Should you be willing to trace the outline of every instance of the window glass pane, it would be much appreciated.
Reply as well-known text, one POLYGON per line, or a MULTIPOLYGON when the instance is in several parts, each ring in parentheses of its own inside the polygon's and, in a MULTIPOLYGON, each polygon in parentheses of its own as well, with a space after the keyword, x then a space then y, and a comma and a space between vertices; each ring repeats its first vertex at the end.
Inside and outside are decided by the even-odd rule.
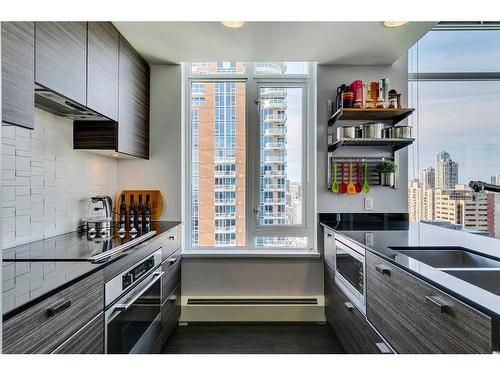
POLYGON ((245 63, 241 62, 192 62, 191 65, 191 70, 193 74, 241 74, 246 72, 246 67, 245 63))
POLYGON ((290 248, 307 248, 307 237, 256 237, 255 242, 255 247, 269 247, 290 248))
POLYGON ((308 62, 255 62, 255 74, 308 74, 308 62))
POLYGON ((213 82, 191 82, 191 105, 192 163, 191 179, 192 191, 192 246, 245 246, 245 82, 215 81, 213 82))
MULTIPOLYGON (((413 95, 412 105, 418 107, 417 141, 410 150, 410 164, 408 202, 410 220, 430 222, 434 224, 494 237, 500 238, 500 194, 488 192, 473 192, 468 186, 468 182, 475 179, 500 185, 500 81, 423 81, 410 84, 410 90, 413 95)), ((421 66, 427 66, 427 71, 448 69, 447 71, 459 70, 464 71, 499 68, 500 40, 496 32, 468 31, 468 32, 433 32, 432 36, 436 41, 429 39, 424 43, 443 46, 442 52, 434 51, 432 55, 420 54, 427 49, 420 48, 418 52, 421 66), (470 41, 483 35, 487 42, 497 37, 496 47, 479 42, 472 52, 468 50, 470 41), (496 61, 482 62, 475 60, 479 56, 489 56, 493 59, 495 54, 496 61), (454 37, 442 34, 457 33, 454 37), (459 50, 465 57, 458 55, 459 50), (496 34, 486 38, 491 33, 496 34)))
POLYGON ((499 50, 500 42, 500 30, 474 30, 472 31, 432 31, 425 35, 412 49, 415 54, 418 46, 418 60, 413 58, 409 65, 409 70, 411 73, 424 72, 500 72, 500 54, 499 50))
POLYGON ((303 121, 302 88, 270 87, 261 87, 260 92, 260 164, 259 168, 260 188, 259 194, 260 200, 259 225, 288 225, 293 224, 298 225, 302 224, 302 204, 303 200, 302 191, 302 135, 303 121))

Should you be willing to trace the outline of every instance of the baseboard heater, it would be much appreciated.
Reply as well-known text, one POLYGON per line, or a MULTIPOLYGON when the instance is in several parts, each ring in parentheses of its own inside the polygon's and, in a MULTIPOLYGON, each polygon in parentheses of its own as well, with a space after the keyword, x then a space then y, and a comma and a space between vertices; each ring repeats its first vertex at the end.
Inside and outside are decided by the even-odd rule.
POLYGON ((324 295, 300 296, 285 296, 281 297, 271 296, 248 296, 234 297, 185 295, 181 297, 181 314, 180 321, 185 323, 194 322, 248 322, 252 321, 269 322, 325 322, 324 307, 324 295))
POLYGON ((318 305, 318 298, 276 298, 272 299, 268 298, 251 298, 247 299, 241 298, 242 299, 222 298, 217 299, 195 298, 189 298, 187 302, 188 305, 318 305))

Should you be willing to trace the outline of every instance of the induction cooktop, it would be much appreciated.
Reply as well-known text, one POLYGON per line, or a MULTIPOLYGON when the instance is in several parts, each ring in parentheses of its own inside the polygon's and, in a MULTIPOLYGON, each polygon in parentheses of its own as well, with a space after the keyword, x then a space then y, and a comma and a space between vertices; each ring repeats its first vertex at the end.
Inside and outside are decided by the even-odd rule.
POLYGON ((118 230, 118 225, 113 224, 108 230, 98 231, 77 231, 37 241, 3 250, 3 262, 20 262, 25 261, 34 262, 38 261, 42 262, 53 261, 79 261, 97 263, 104 262, 153 237, 157 234, 154 221, 149 232, 133 230, 129 231, 118 230))

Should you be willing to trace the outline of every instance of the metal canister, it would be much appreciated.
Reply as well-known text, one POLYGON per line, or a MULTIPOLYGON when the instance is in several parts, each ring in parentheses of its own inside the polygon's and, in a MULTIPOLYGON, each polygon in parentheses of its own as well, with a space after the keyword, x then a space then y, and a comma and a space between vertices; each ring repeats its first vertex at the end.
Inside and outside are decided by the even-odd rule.
POLYGON ((412 128, 411 126, 397 126, 391 129, 393 129, 393 137, 396 138, 411 138, 412 136, 411 132, 412 128))
POLYGON ((341 127, 337 128, 337 139, 343 139, 347 138, 349 139, 356 138, 356 128, 353 126, 349 126, 345 127, 341 127))
POLYGON ((369 122, 371 123, 367 123, 360 125, 360 126, 362 133, 362 138, 382 138, 385 125, 384 123, 374 122, 369 122))

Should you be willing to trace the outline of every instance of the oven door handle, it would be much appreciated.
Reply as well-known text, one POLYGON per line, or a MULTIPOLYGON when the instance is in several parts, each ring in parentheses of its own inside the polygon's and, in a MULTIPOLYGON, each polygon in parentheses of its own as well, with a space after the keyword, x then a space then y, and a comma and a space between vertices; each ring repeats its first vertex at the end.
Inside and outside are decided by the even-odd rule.
POLYGON ((132 297, 124 303, 117 304, 112 307, 116 311, 124 311, 131 307, 148 289, 162 277, 165 273, 164 271, 159 271, 161 272, 155 272, 153 273, 153 277, 141 290, 134 294, 134 296, 132 297))

